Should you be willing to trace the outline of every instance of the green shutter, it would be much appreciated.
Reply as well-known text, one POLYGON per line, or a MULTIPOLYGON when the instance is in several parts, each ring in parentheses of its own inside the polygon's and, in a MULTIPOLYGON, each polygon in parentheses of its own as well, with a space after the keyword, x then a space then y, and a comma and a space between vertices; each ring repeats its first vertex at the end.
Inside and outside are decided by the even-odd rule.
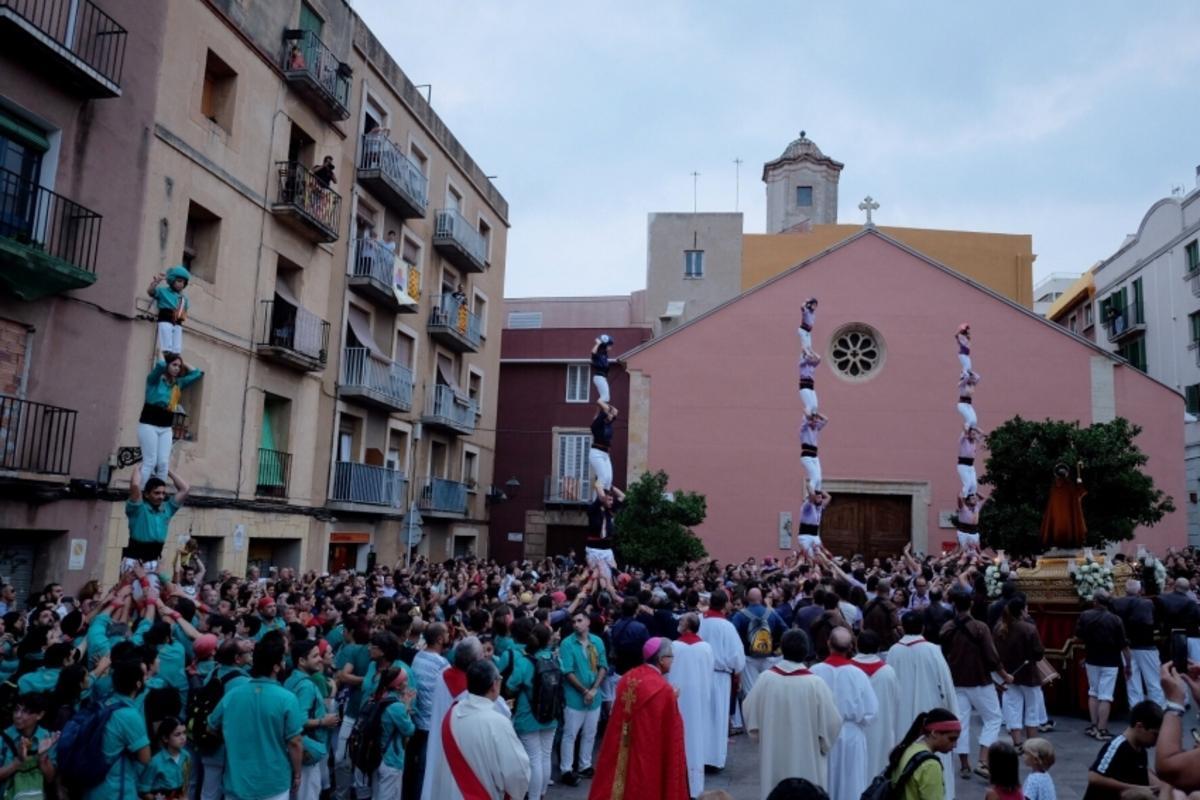
POLYGON ((44 152, 49 149, 49 142, 44 132, 32 126, 19 118, 12 116, 0 109, 0 136, 6 137, 38 151, 44 152))
POLYGON ((302 3, 300 12, 299 29, 312 32, 320 38, 323 28, 323 19, 306 3, 302 3))

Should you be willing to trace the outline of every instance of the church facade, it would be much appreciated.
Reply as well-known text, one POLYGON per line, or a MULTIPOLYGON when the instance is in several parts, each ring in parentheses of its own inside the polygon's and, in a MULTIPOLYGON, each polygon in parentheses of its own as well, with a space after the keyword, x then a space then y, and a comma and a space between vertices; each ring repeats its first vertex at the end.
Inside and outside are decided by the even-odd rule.
MULTIPOLYGON (((806 296, 821 299, 812 341, 824 359, 815 376, 821 411, 831 419, 819 442, 825 488, 834 496, 821 527, 826 545, 836 552, 896 553, 908 541, 919 551, 936 551, 955 542, 949 520, 960 485, 955 468, 961 420, 955 408, 959 369, 953 335, 960 322, 972 325, 974 369, 983 376, 974 399, 984 432, 1014 416, 1076 420, 1083 425, 1124 417, 1144 428, 1137 443, 1150 459, 1145 469, 1181 509, 1186 501, 1182 430, 1183 396, 1096 345, 1033 314, 1027 307, 873 227, 865 227, 833 246, 623 355, 630 378, 628 482, 647 470, 666 469, 673 487, 702 492, 709 497, 708 518, 697 530, 712 555, 722 560, 779 554, 792 546, 791 521, 798 521, 803 479, 797 434, 802 412, 796 389, 799 309, 806 296)), ((1138 530, 1137 542, 1157 552, 1186 544, 1186 515, 1178 510, 1152 528, 1138 530)), ((979 470, 983 477, 986 453, 980 453, 979 470)))

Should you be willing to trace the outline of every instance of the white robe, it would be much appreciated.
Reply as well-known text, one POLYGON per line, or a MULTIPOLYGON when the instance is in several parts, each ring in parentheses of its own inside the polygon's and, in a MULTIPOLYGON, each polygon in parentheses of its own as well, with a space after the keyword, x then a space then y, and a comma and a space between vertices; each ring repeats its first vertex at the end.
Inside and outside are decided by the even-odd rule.
POLYGON ((744 647, 734 625, 727 619, 716 617, 702 617, 699 634, 702 640, 709 644, 713 653, 714 677, 708 709, 709 714, 706 726, 712 734, 708 739, 704 763, 720 768, 725 768, 727 756, 730 701, 732 690, 732 675, 741 673, 745 665, 744 647))
MULTIPOLYGON (((918 714, 940 706, 957 715, 956 693, 949 668, 940 647, 917 635, 906 635, 888 650, 887 663, 895 672, 902 690, 894 729, 897 740, 901 740, 918 714)), ((950 754, 942 754, 943 774, 949 777, 944 782, 946 789, 945 800, 953 800, 955 781, 949 778, 955 774, 950 754)))
POLYGON ((860 655, 853 657, 855 662, 867 664, 882 664, 868 678, 878 700, 878 711, 875 721, 866 728, 869 774, 873 776, 880 774, 886 767, 890 751, 900 740, 895 733, 901 690, 895 671, 890 665, 884 664, 878 655, 860 655))
POLYGON ((669 683, 678 691, 678 705, 683 721, 690 797, 698 797, 704 790, 704 758, 708 748, 708 739, 712 733, 708 727, 708 707, 712 697, 712 687, 714 676, 712 647, 703 641, 686 644, 678 640, 672 644, 674 658, 667 676, 669 683))
MULTIPOLYGON (((470 696, 466 690, 453 697, 445 680, 445 673, 452 667, 446 666, 435 683, 433 694, 430 719, 430 727, 426 753, 426 767, 423 781, 422 798, 442 797, 446 795, 432 793, 436 772, 444 772, 448 776, 448 765, 444 757, 442 742, 441 725, 446 713, 455 701, 465 699, 470 696)), ((511 724, 511 713, 505 701, 498 697, 493 704, 496 711, 511 724)))
MULTIPOLYGON (((499 800, 507 794, 511 798, 523 798, 528 790, 531 771, 529 758, 515 731, 509 718, 497 712, 495 703, 487 698, 463 693, 462 699, 453 708, 450 719, 454 739, 473 773, 494 800, 499 800)), ((443 800, 462 800, 463 794, 453 776, 445 757, 439 752, 438 761, 428 761, 422 797, 443 800)))
MULTIPOLYGON (((758 736, 760 757, 760 795, 765 798, 781 780, 791 777, 807 778, 823 788, 829 785, 829 756, 842 728, 842 721, 829 686, 813 674, 781 674, 772 669, 762 674, 743 703, 747 731, 758 736)), ((804 670, 803 664, 782 660, 775 668, 785 673, 794 673, 804 670)))
POLYGON ((825 662, 812 666, 812 671, 824 680, 832 691, 837 709, 843 720, 841 731, 830 755, 828 792, 832 800, 859 800, 873 777, 865 768, 868 757, 866 727, 873 722, 878 712, 878 703, 868 677, 861 669, 852 665, 834 667, 825 662))

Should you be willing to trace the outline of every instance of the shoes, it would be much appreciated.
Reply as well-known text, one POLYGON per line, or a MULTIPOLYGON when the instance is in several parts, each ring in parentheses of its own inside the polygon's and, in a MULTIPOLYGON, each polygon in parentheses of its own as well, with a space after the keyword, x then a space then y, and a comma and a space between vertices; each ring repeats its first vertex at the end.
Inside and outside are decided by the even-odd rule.
POLYGON ((705 765, 704 769, 705 775, 714 775, 722 773, 724 770, 723 768, 713 765, 705 765))
POLYGON ((1098 729, 1094 735, 1094 736, 1098 741, 1105 742, 1112 741, 1115 737, 1106 729, 1098 729))
POLYGON ((1089 725, 1083 732, 1086 737, 1096 738, 1098 728, 1094 725, 1089 725))
POLYGON ((578 772, 578 777, 585 779, 590 779, 594 777, 595 772, 594 768, 590 766, 578 772))
POLYGON ((574 772, 567 772, 560 775, 559 781, 564 785, 573 787, 578 785, 580 781, 580 777, 574 772))
POLYGON ((990 780, 990 774, 989 770, 987 766, 983 764, 979 764, 975 767, 974 772, 975 774, 986 780, 990 780))
POLYGON ((1048 719, 1046 722, 1038 726, 1038 731, 1044 733, 1049 732, 1055 730, 1056 724, 1053 719, 1048 719))
POLYGON ((970 766, 962 766, 960 770, 960 778, 965 781, 971 779, 972 773, 970 766))

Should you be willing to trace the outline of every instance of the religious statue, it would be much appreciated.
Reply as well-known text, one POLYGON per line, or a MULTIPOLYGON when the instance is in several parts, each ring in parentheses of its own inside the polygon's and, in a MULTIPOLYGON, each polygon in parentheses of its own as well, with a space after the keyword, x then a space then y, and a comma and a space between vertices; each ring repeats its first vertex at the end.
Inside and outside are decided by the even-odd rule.
POLYGON ((1076 479, 1072 482, 1070 478, 1070 468, 1061 462, 1054 467, 1054 479, 1041 525, 1041 541, 1044 547, 1070 549, 1083 547, 1086 538, 1087 530, 1082 508, 1082 499, 1087 493, 1082 481, 1082 461, 1076 464, 1076 479))

